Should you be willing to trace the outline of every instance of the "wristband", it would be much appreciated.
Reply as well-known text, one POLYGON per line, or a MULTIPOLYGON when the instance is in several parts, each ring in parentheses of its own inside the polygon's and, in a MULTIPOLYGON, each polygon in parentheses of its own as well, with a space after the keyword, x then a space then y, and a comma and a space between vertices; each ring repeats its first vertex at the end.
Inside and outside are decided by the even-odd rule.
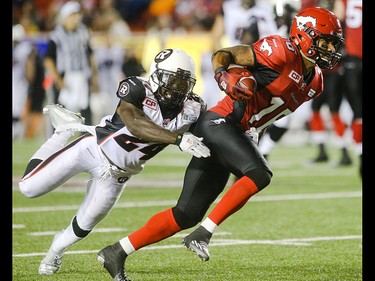
POLYGON ((215 71, 215 75, 220 72, 222 71, 226 71, 226 68, 222 66, 220 67, 218 67, 215 71))
POLYGON ((182 140, 183 135, 181 134, 179 134, 176 139, 175 144, 175 145, 179 146, 182 140))

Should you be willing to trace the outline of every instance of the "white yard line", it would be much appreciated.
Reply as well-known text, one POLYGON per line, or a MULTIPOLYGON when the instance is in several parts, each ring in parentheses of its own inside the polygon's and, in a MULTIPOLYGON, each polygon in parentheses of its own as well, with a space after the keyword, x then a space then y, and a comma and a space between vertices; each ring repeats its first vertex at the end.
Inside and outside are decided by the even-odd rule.
MULTIPOLYGON (((362 239, 362 235, 345 235, 343 236, 326 236, 318 237, 296 238, 292 238, 273 240, 239 240, 213 239, 209 246, 212 247, 238 245, 265 244, 268 245, 278 245, 301 246, 310 246, 313 242, 328 241, 348 240, 357 239, 362 239)), ((171 244, 173 245, 155 246, 150 246, 140 249, 143 250, 147 250, 170 249, 180 248, 184 247, 180 244, 171 244)), ((98 253, 98 249, 94 250, 88 250, 70 251, 66 251, 65 254, 81 254, 98 253)), ((40 256, 44 256, 46 253, 22 253, 20 254, 13 254, 13 257, 21 257, 40 256)), ((215 233, 215 236, 219 235, 219 233, 215 233)))
MULTIPOLYGON (((354 191, 352 192, 336 192, 318 193, 298 194, 276 195, 256 195, 250 200, 253 202, 276 201, 301 200, 314 200, 321 199, 344 198, 362 198, 362 191, 354 191)), ((59 206, 51 206, 29 207, 25 207, 13 208, 13 213, 42 212, 58 211, 75 210, 79 209, 79 205, 61 205, 59 206)), ((114 208, 125 208, 144 207, 167 206, 175 206, 177 199, 175 200, 158 201, 136 202, 130 202, 118 203, 114 208)), ((216 203, 220 198, 215 201, 216 203)))

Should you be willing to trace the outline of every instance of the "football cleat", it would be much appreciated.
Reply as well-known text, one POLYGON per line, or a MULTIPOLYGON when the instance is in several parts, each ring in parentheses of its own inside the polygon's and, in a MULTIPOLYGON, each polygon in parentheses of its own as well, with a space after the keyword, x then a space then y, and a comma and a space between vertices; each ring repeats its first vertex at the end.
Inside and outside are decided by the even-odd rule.
POLYGON ((127 256, 125 252, 118 241, 116 243, 108 246, 99 251, 97 259, 108 272, 110 274, 114 281, 132 281, 126 277, 125 268, 125 260, 127 256))
POLYGON ((68 110, 62 106, 58 104, 49 104, 51 105, 46 105, 43 109, 43 114, 48 114, 50 118, 52 124, 55 129, 57 129, 65 125, 70 124, 84 124, 85 118, 80 115, 79 113, 75 113, 71 111, 68 110))
POLYGON ((199 226, 197 229, 183 239, 182 244, 189 250, 193 252, 203 261, 207 261, 211 258, 210 257, 208 246, 212 233, 208 232, 203 226, 199 226))
MULTIPOLYGON (((65 251, 59 252, 55 252, 52 247, 53 243, 52 241, 52 244, 46 255, 42 261, 39 267, 38 273, 41 275, 50 275, 54 274, 59 270, 60 270, 62 263, 62 259, 64 252, 65 251)), ((54 241, 61 235, 63 231, 58 233, 54 236, 53 242, 54 241)))
POLYGON ((346 148, 342 148, 342 156, 340 160, 337 165, 340 166, 348 166, 352 165, 352 161, 346 148))

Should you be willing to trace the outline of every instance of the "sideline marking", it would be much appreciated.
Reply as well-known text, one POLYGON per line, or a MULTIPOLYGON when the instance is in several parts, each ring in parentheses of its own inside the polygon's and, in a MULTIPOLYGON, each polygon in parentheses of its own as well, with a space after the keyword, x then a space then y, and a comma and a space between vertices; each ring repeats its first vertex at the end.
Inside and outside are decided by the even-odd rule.
MULTIPOLYGON (((354 239, 362 239, 362 235, 346 235, 342 236, 333 236, 319 237, 297 238, 291 238, 275 240, 239 240, 213 239, 210 247, 220 246, 243 245, 257 244, 278 245, 304 246, 309 246, 313 243, 310 242, 329 241, 345 240, 354 239)), ((180 244, 172 244, 174 245, 155 246, 151 246, 144 248, 139 249, 141 250, 151 250, 166 249, 185 248, 180 244)), ((66 251, 65 254, 79 254, 98 253, 100 250, 80 250, 76 251, 66 251)), ((22 257, 39 256, 43 256, 47 253, 25 253, 23 254, 13 254, 12 257, 22 257)))

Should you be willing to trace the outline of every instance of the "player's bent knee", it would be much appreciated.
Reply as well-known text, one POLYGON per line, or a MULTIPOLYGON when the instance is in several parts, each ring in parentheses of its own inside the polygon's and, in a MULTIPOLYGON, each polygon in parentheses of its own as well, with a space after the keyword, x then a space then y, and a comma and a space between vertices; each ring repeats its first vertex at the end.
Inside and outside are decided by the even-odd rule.
POLYGON ((271 181, 272 175, 273 174, 269 171, 265 169, 261 168, 257 168, 257 169, 252 170, 245 173, 245 175, 251 179, 257 186, 259 191, 263 189, 269 185, 271 181))
POLYGON ((204 216, 204 212, 203 214, 200 214, 194 217, 187 216, 185 213, 178 208, 173 206, 172 211, 177 224, 182 228, 180 229, 187 229, 196 225, 201 221, 204 216))
POLYGON ((19 185, 20 192, 25 196, 29 198, 33 198, 38 197, 41 195, 40 192, 37 192, 36 189, 32 188, 30 185, 25 182, 20 182, 19 185))

